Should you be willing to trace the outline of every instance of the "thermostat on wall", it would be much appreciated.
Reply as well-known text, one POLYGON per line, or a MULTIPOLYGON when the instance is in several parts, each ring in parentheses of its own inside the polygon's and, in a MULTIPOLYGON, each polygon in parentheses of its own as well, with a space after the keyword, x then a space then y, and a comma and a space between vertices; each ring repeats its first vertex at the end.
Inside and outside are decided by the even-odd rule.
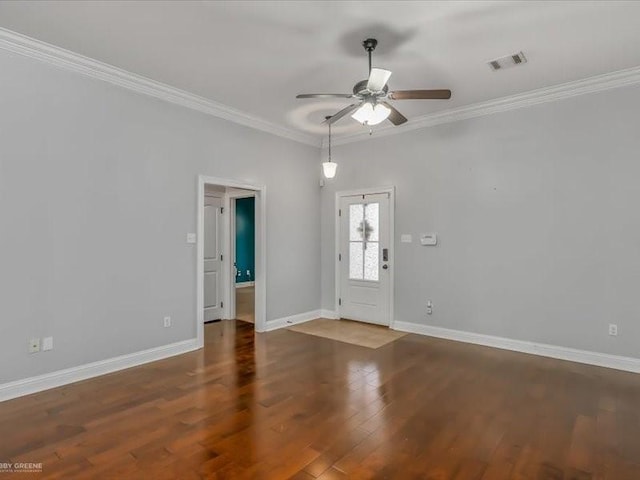
POLYGON ((422 234, 420 235, 420 239, 421 245, 426 246, 435 246, 437 243, 437 235, 434 233, 431 233, 427 234, 422 234))

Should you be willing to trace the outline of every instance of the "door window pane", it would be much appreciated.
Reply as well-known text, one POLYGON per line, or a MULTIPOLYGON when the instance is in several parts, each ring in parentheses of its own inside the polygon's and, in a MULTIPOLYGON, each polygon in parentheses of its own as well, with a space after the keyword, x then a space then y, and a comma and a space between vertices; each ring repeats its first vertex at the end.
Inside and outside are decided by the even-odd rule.
POLYGON ((379 242, 367 242, 365 247, 364 254, 364 280, 374 281, 378 281, 379 269, 379 242))
POLYGON ((373 203, 365 205, 364 216, 366 232, 366 238, 364 238, 368 241, 379 241, 379 203, 373 203))
POLYGON ((363 242, 350 242, 349 259, 349 278, 356 280, 363 280, 363 242))
POLYGON ((364 204, 351 204, 349 210, 349 230, 350 232, 349 237, 350 241, 363 241, 363 236, 362 224, 364 213, 364 204))

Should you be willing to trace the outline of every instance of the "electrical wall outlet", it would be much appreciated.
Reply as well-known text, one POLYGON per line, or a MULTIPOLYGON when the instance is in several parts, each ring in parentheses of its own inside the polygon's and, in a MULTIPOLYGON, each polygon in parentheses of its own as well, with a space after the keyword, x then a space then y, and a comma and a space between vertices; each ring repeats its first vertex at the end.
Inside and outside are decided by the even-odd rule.
POLYGON ((167 328, 171 327, 171 318, 170 316, 166 316, 165 318, 164 316, 164 327, 167 328))
POLYGON ((53 337, 44 337, 42 340, 42 351, 49 351, 53 349, 53 337))
POLYGON ((612 336, 617 336, 618 334, 618 328, 616 324, 609 324, 609 335, 612 336))
POLYGON ((36 353, 40 351, 40 339, 38 338, 31 338, 29 342, 28 349, 29 353, 36 353))
POLYGON ((430 315, 433 313, 433 305, 431 301, 429 299, 427 302, 427 314, 430 315))

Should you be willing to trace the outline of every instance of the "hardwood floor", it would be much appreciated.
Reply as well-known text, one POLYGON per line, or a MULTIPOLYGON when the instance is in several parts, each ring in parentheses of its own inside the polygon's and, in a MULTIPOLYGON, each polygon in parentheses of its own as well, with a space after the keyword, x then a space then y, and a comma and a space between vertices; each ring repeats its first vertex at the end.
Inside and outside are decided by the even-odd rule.
POLYGON ((252 324, 225 321, 206 325, 206 349, 0 404, 0 462, 43 462, 43 474, 7 474, 1 478, 228 479, 384 479, 587 479, 640 480, 640 375, 412 335, 408 335, 375 350, 285 330, 254 336, 252 324))
POLYGON ((251 323, 255 323, 255 287, 253 286, 236 288, 236 319, 251 323))

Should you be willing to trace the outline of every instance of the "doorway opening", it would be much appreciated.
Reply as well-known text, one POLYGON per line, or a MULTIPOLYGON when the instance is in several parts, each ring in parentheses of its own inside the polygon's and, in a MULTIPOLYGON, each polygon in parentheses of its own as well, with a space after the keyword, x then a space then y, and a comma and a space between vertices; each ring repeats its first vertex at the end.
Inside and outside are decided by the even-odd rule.
POLYGON ((231 259, 233 263, 234 281, 235 311, 234 318, 251 323, 255 323, 255 193, 245 190, 235 189, 228 193, 230 200, 230 212, 232 247, 231 259))
POLYGON ((238 284, 247 289, 242 298, 241 314, 246 315, 247 308, 251 308, 251 316, 257 332, 264 332, 266 324, 266 187, 233 180, 214 177, 198 176, 197 238, 197 268, 196 323, 197 339, 200 346, 204 346, 204 323, 209 322, 236 319, 238 297, 236 292, 238 284), (250 244, 248 248, 243 247, 243 254, 247 254, 250 258, 242 260, 242 271, 237 267, 236 244, 237 221, 235 216, 239 200, 242 209, 244 199, 250 199, 252 206, 252 228, 247 231, 243 228, 244 242, 250 244), (249 269, 244 266, 251 265, 249 269))

